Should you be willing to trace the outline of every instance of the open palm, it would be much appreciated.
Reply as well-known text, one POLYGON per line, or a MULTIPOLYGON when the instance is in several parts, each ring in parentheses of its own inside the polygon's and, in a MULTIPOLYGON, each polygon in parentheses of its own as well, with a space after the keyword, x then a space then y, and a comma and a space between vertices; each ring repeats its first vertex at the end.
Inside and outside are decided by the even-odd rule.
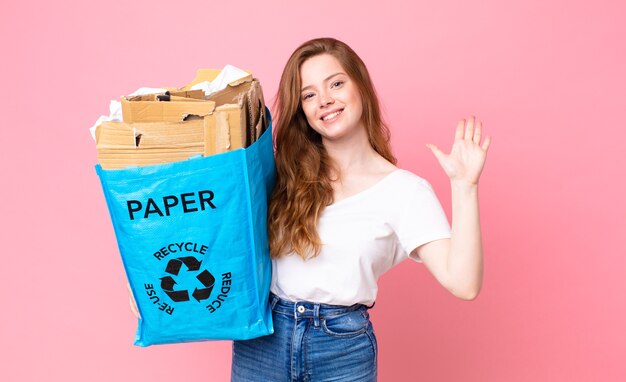
POLYGON ((437 146, 430 144, 427 145, 431 150, 450 179, 452 181, 462 181, 472 184, 477 184, 484 166, 488 149, 490 144, 490 137, 486 137, 481 145, 482 133, 482 126, 481 122, 473 117, 466 119, 460 120, 457 125, 453 146, 449 154, 445 154, 437 146))

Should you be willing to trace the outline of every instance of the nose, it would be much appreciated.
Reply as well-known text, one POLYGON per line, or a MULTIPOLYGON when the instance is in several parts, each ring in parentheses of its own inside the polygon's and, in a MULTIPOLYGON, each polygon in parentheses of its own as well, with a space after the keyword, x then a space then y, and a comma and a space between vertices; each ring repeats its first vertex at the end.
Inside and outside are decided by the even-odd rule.
POLYGON ((334 103, 334 99, 332 98, 331 94, 325 92, 325 93, 320 94, 319 99, 321 108, 322 107, 327 106, 333 103, 334 103))

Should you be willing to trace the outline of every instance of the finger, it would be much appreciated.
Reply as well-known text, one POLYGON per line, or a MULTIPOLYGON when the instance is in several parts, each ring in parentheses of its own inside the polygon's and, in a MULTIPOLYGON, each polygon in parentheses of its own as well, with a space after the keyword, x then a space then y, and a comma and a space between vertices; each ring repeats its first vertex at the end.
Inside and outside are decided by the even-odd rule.
POLYGON ((430 144, 426 144, 426 145, 433 153, 437 159, 437 160, 441 160, 444 155, 445 155, 436 145, 430 144))
POLYGON ((457 124, 457 125, 455 133, 455 140, 463 139, 464 129, 465 123, 465 119, 461 119, 457 124))
POLYGON ((129 303, 131 311, 135 317, 139 318, 139 314, 135 303, 132 297, 133 296, 129 296, 129 303))
POLYGON ((474 129, 474 120, 475 122, 474 116, 471 116, 468 120, 465 126, 465 130, 464 139, 468 140, 472 140, 473 139, 474 129))
POLYGON ((132 290, 128 281, 127 284, 126 284, 129 295, 132 296, 132 290))
POLYGON ((491 141, 491 137, 489 136, 487 136, 484 141, 481 147, 485 151, 487 151, 490 145, 491 141))
POLYGON ((482 133, 482 124, 480 120, 477 120, 475 126, 473 137, 473 142, 476 144, 480 144, 482 133))
POLYGON ((135 316, 135 317, 140 318, 140 314, 139 314, 136 302, 132 293, 132 291, 129 283, 127 281, 127 287, 129 294, 129 303, 131 311, 135 316))

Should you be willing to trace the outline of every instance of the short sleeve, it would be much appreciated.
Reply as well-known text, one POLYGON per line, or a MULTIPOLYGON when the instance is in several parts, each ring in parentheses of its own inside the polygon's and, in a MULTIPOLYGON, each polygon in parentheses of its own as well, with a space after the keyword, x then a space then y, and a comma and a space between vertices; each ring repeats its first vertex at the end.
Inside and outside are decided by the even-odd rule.
POLYGON ((401 192, 404 194, 403 203, 405 204, 397 222, 394 228, 402 250, 396 254, 399 258, 394 259, 394 263, 398 263, 408 256, 415 261, 422 262, 416 254, 410 255, 414 249, 422 245, 432 241, 451 237, 450 225, 443 209, 430 184, 425 180, 415 175, 411 174, 414 178, 401 192))

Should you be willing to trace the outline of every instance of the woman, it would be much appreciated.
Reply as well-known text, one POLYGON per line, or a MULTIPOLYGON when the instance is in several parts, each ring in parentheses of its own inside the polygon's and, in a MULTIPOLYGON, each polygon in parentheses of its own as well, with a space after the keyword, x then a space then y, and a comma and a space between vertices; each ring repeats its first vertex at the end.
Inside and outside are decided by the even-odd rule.
POLYGON ((382 121, 376 95, 366 67, 350 47, 336 39, 324 38, 309 41, 300 46, 288 60, 280 82, 275 113, 277 183, 269 208, 269 232, 273 271, 271 302, 276 333, 258 339, 233 342, 232 381, 376 381, 377 342, 366 310, 374 304, 377 291, 377 278, 407 257, 422 261, 439 282, 457 297, 470 300, 478 295, 482 281, 482 252, 478 205, 478 183, 490 141, 487 137, 481 145, 482 124, 473 118, 459 121, 451 153, 446 155, 433 145, 428 145, 451 180, 452 192, 452 230, 429 184, 414 174, 397 168, 389 144, 389 132, 382 121))

